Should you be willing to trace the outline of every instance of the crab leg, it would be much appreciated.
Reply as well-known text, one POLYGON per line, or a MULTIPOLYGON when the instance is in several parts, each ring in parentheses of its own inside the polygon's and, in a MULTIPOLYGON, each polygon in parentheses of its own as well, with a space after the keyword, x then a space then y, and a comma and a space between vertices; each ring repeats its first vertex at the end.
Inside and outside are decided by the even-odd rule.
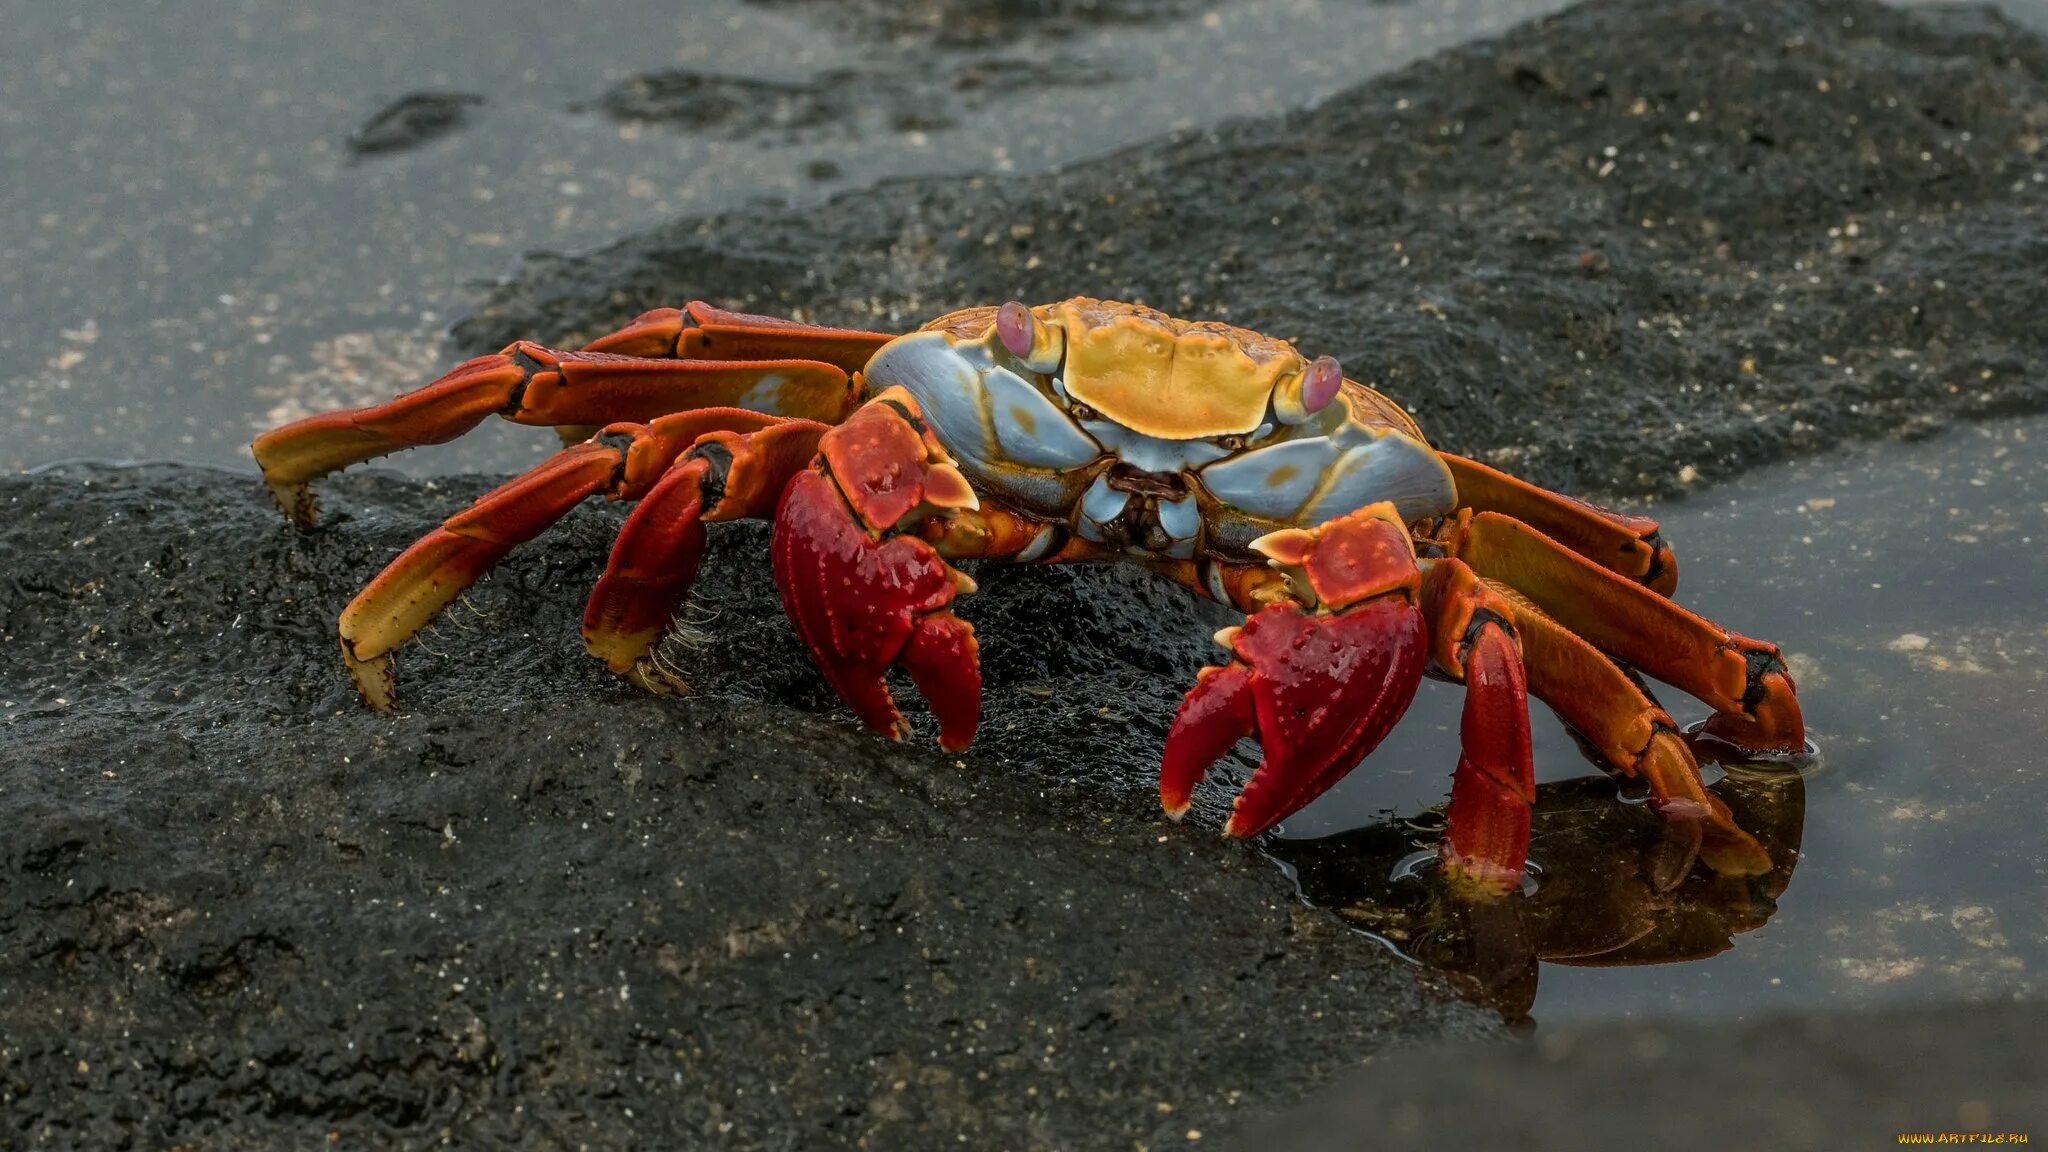
POLYGON ((1496 513, 1481 513, 1451 524, 1440 538, 1449 554, 1463 559, 1480 575, 1515 588, 1561 624, 1613 657, 1693 695, 1716 710, 1705 727, 1708 735, 1758 753, 1796 752, 1803 747, 1804 730, 1793 684, 1778 647, 1731 633, 1635 583, 1617 576, 1522 522, 1496 513))
POLYGON ((1237 798, 1224 833, 1237 838, 1257 835, 1304 806, 1336 783, 1382 740, 1410 704, 1427 661, 1426 627, 1415 600, 1419 576, 1408 533, 1393 505, 1381 502, 1309 530, 1284 530, 1254 542, 1288 577, 1297 600, 1268 606, 1216 638, 1234 654, 1230 664, 1204 669, 1177 713, 1163 752, 1160 786, 1162 808, 1176 819, 1187 811, 1194 786, 1214 762, 1246 735, 1259 735, 1263 760, 1237 798))
POLYGON ((1650 518, 1620 513, 1550 491, 1470 459, 1439 452, 1451 472, 1461 505, 1477 512, 1496 512, 1529 524, 1598 565, 1669 597, 1675 589, 1679 573, 1674 552, 1661 538, 1658 522, 1650 518))
POLYGON ((494 413, 520 424, 589 427, 624 421, 640 422, 691 408, 740 407, 775 415, 833 422, 844 416, 858 397, 852 375, 887 335, 804 325, 720 310, 695 301, 685 310, 652 311, 579 351, 558 351, 530 341, 518 341, 498 353, 469 360, 427 385, 382 404, 313 416, 262 434, 251 448, 281 506, 301 528, 313 524, 316 512, 307 484, 323 474, 393 451, 454 440, 494 413))
POLYGON ((587 497, 603 491, 616 499, 634 499, 646 491, 682 452, 710 431, 745 432, 779 423, 775 418, 741 410, 725 409, 681 413, 644 425, 619 425, 583 444, 572 446, 483 496, 413 544, 382 571, 344 609, 339 620, 340 646, 357 687, 370 707, 389 711, 396 705, 390 653, 416 633, 516 545, 533 538, 587 497))
MULTIPOLYGON (((1461 728, 1461 746, 1441 853, 1453 882, 1475 891, 1498 894, 1511 891, 1520 883, 1526 862, 1535 789, 1524 660, 1513 620, 1515 609, 1476 580, 1425 575, 1422 602, 1430 619, 1434 662, 1439 671, 1466 686, 1461 728)), ((1428 561, 1429 568, 1460 563, 1456 561, 1428 561)))
POLYGON ((930 521, 979 504, 967 481, 926 426, 915 400, 901 388, 890 388, 822 437, 816 461, 789 484, 777 515, 773 543, 774 572, 787 612, 829 683, 870 728, 901 741, 909 731, 885 681, 888 668, 901 662, 931 707, 943 747, 956 751, 970 743, 979 718, 980 690, 977 644, 971 627, 948 608, 957 593, 974 591, 973 582, 946 563, 934 545, 917 535, 930 521))
POLYGON ((1658 878, 1664 888, 1676 883, 1695 854, 1722 875, 1754 875, 1769 871, 1770 861, 1761 846, 1737 825, 1725 805, 1704 787, 1697 764, 1667 713, 1650 700, 1632 678, 1602 652, 1505 586, 1481 578, 1464 561, 1449 559, 1430 562, 1422 584, 1422 600, 1435 629, 1437 664, 1456 675, 1458 655, 1448 647, 1490 613, 1510 626, 1521 649, 1529 691, 1550 706, 1612 773, 1647 782, 1653 807, 1697 849, 1683 853, 1672 874, 1658 878))

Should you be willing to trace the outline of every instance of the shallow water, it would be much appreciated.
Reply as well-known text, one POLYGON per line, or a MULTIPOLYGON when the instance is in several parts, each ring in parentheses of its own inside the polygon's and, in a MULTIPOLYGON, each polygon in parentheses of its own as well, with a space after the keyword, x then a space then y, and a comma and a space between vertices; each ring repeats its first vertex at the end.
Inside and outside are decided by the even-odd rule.
MULTIPOLYGON (((1366 823, 1379 830, 1282 845, 1276 852, 1300 873, 1306 898, 1334 907, 1406 951, 1469 973, 1512 1016, 1527 1008, 1538 1021, 1621 1015, 1753 1015, 1781 1009, 2038 995, 2048 958, 2048 838, 2040 803, 2048 759, 2048 419, 1962 426, 1923 443, 1861 445, 1826 458, 1771 468, 1655 511, 1681 556, 1680 602, 1745 633, 1775 639, 1789 655, 1819 762, 1804 778, 1733 773, 1716 786, 1781 860, 1780 870, 1754 888, 1696 874, 1675 893, 1657 896, 1641 878, 1658 847, 1657 822, 1645 808, 1613 804, 1618 790, 1580 757, 1563 728, 1539 707, 1535 745, 1540 797, 1532 857, 1542 871, 1531 894, 1478 910, 1451 905, 1428 877, 1388 881, 1402 858, 1430 842, 1455 758, 1458 691, 1427 683, 1417 707, 1367 765, 1286 828, 1289 837, 1322 837, 1366 823), (1403 832, 1383 827, 1390 814, 1416 821, 1403 832)), ((1682 723, 1705 715, 1697 704, 1665 689, 1658 696, 1682 723)))
MULTIPOLYGON (((309 6, 278 0, 92 7, 0 0, 9 33, 0 44, 0 156, 11 177, 0 215, 0 354, 19 367, 0 408, 0 469, 79 457, 243 464, 255 432, 315 409, 372 402, 432 378, 450 362, 440 335, 528 250, 576 251, 673 218, 766 198, 802 202, 905 174, 1040 169, 1185 128, 1297 106, 1449 46, 1563 6, 1560 0, 1423 0, 1395 5, 1318 0, 1217 4, 1180 21, 1072 26, 1065 35, 947 51, 857 40, 787 9, 720 0, 618 0, 597 21, 584 6, 465 0, 430 5, 309 6), (900 129, 877 110, 856 106, 827 130, 739 134, 617 122, 583 108, 626 77, 668 69, 799 82, 839 68, 910 75, 910 99, 955 101, 955 68, 1027 61, 1048 69, 1041 83, 994 84, 975 107, 948 108, 952 126, 900 129), (418 90, 476 94, 465 127, 407 151, 355 158, 345 141, 391 101, 418 90)), ((459 444, 393 461, 418 473, 523 467, 548 449, 551 438, 491 425, 459 444)))
MULTIPOLYGON (((1038 170, 1182 129, 1300 106, 1440 50, 1565 6, 1563 0, 1242 0, 1185 6, 1185 19, 1062 26, 1053 37, 1024 29, 1016 40, 945 50, 857 39, 794 8, 726 0, 613 0, 599 20, 581 6, 495 0, 315 7, 279 0, 87 6, 0 0, 0 158, 10 182, 0 213, 0 355, 16 368, 0 402, 0 469, 67 459, 166 459, 242 465, 255 432, 314 410, 372 402, 431 379, 450 363, 441 334, 528 250, 577 251, 684 214, 718 211, 760 197, 803 203, 904 174, 1038 170), (889 119, 886 94, 846 95, 845 121, 817 131, 695 131, 610 120, 589 107, 626 77, 665 70, 803 83, 838 69, 888 76, 914 115, 889 119), (346 141, 394 100, 419 90, 476 95, 463 127, 407 151, 354 157, 346 141), (957 108, 960 69, 987 70, 986 96, 957 108), (922 97, 946 105, 943 126, 918 127, 922 97), (1040 68, 1026 82, 1004 82, 1006 65, 1040 68)), ((458 444, 392 461, 413 473, 523 468, 552 441, 493 423, 458 444)), ((2006 0, 2008 12, 2048 28, 2048 0, 2006 0)))

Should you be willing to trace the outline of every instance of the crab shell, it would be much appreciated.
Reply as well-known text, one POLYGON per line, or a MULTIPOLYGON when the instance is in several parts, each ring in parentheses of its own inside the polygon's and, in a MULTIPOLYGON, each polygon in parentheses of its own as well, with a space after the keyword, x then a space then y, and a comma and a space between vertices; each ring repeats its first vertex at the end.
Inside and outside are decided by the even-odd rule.
POLYGON ((1311 365, 1287 342, 1224 324, 1178 320, 1143 306, 1077 298, 1000 318, 998 308, 980 307, 949 314, 880 348, 864 370, 870 395, 897 385, 914 395, 928 423, 975 488, 1033 516, 1064 522, 1080 538, 1163 559, 1254 559, 1252 541, 1279 529, 1309 528, 1369 504, 1390 500, 1408 523, 1447 514, 1456 504, 1452 476, 1405 411, 1367 386, 1345 378, 1333 395, 1315 396, 1311 365))

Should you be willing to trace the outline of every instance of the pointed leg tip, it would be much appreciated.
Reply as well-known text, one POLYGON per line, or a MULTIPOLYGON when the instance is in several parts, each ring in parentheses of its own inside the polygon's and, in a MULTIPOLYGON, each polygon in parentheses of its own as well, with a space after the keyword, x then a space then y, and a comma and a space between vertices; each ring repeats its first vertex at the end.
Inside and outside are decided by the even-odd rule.
POLYGON ((1521 868, 1510 869, 1482 857, 1461 855, 1446 849, 1441 856, 1445 874, 1454 894, 1467 899, 1498 899, 1519 890, 1524 874, 1521 868))
POLYGON ((394 663, 389 653, 359 660, 344 640, 343 655, 352 681, 363 703, 372 710, 388 714, 396 712, 398 708, 394 663))
POLYGON ((266 482, 276 504, 289 521, 300 531, 310 531, 317 526, 318 518, 317 501, 307 483, 282 483, 266 482))
POLYGON ((1224 826, 1223 834, 1225 838, 1236 840, 1250 840, 1266 832, 1278 823, 1278 819, 1265 819, 1247 818, 1239 812, 1234 812, 1224 826))

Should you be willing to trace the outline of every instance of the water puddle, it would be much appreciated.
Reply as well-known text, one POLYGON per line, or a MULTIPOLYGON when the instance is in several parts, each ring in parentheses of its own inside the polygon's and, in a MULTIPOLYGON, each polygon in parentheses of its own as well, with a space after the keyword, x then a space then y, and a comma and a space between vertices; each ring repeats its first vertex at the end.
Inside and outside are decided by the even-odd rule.
MULTIPOLYGON (((1966 426, 1921 443, 1860 446, 1828 458, 1772 468, 1657 510, 1681 560, 1680 602, 1787 650, 1821 764, 1804 774, 1720 772, 1714 788, 1770 850, 1777 869, 1753 881, 1723 880, 1697 870, 1672 892, 1657 893, 1647 880, 1666 845, 1657 818, 1584 760, 1557 721, 1538 708, 1535 752, 1540 787, 1530 856, 1539 871, 1524 893, 1485 905, 1453 900, 1429 861, 1455 755, 1459 692, 1434 683, 1371 763, 1291 824, 1274 853, 1297 875, 1305 899, 1332 909, 1412 958, 1442 969, 1511 1017, 1543 1021, 1635 1015, 1737 1016, 1787 1009, 2035 995, 2048 952, 2048 839, 2039 803, 2048 756, 2048 420, 1966 426)), ((1667 689, 1658 698, 1684 723, 1705 713, 1667 689)))

